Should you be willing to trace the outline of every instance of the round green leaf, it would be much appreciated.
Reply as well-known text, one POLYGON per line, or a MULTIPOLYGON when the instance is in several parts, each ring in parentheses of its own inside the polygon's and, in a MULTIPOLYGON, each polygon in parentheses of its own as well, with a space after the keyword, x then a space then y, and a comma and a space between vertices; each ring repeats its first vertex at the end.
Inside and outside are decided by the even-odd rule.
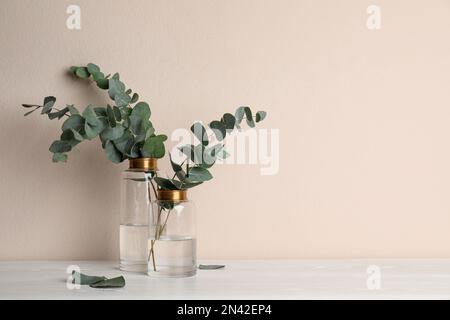
POLYGON ((161 189, 166 190, 178 190, 179 188, 175 185, 176 180, 172 180, 160 177, 155 177, 154 180, 161 189))
POLYGON ((224 124, 220 121, 212 121, 209 126, 213 131, 215 133, 216 137, 219 141, 222 141, 226 136, 226 128, 224 124))
POLYGON ((138 101, 139 97, 140 96, 136 93, 134 93, 131 100, 131 103, 136 103, 138 101))
POLYGON ((114 78, 110 79, 109 80, 109 91, 108 91, 110 98, 114 100, 116 95, 117 94, 126 92, 125 91, 125 85, 117 78, 112 77, 114 78))
POLYGON ((88 106, 87 106, 83 112, 83 116, 86 120, 87 123, 93 126, 95 126, 99 125, 99 121, 93 107, 90 105, 88 106))
POLYGON ((75 72, 76 75, 80 78, 85 79, 89 78, 90 74, 87 68, 85 67, 78 67, 75 72))
POLYGON ((107 117, 111 126, 114 127, 116 126, 116 122, 115 117, 113 110, 109 104, 106 109, 107 115, 107 117))
POLYGON ((267 114, 265 111, 258 111, 256 114, 256 121, 257 123, 265 119, 267 114))
POLYGON ((79 111, 73 106, 75 105, 67 105, 67 107, 71 115, 75 115, 79 114, 79 111))
POLYGON ((235 115, 236 123, 239 124, 241 123, 245 113, 245 108, 247 107, 242 106, 240 107, 236 110, 235 115))
POLYGON ((68 157, 67 154, 61 153, 54 153, 52 158, 53 162, 66 162, 68 157))
POLYGON ((99 79, 104 79, 105 77, 103 73, 101 72, 94 72, 96 73, 92 73, 93 80, 96 81, 101 80, 99 79))
POLYGON ((72 147, 68 142, 64 141, 54 141, 50 147, 49 150, 53 153, 63 153, 71 151, 72 147))
POLYGON ((75 114, 76 115, 72 115, 63 123, 62 128, 63 132, 64 131, 68 129, 74 129, 74 130, 79 132, 80 130, 84 128, 84 123, 85 121, 83 117, 79 115, 75 114))
POLYGON ((105 78, 100 79, 96 80, 96 83, 98 87, 102 89, 107 90, 109 89, 109 80, 105 78))
POLYGON ((114 100, 117 106, 120 107, 125 107, 131 102, 131 98, 128 94, 121 92, 117 92, 114 97, 114 100))
POLYGON ((52 96, 47 96, 49 97, 45 97, 43 104, 43 108, 42 109, 41 114, 46 114, 50 113, 55 103, 56 99, 56 98, 52 96))
POLYGON ((87 69, 90 74, 94 74, 95 73, 100 72, 100 68, 96 65, 92 63, 90 63, 87 65, 87 69))
POLYGON ((206 131, 206 130, 203 125, 199 122, 195 122, 191 127, 191 130, 195 136, 202 144, 206 146, 209 143, 208 138, 206 131))
POLYGON ((207 181, 212 179, 212 175, 211 174, 207 169, 200 167, 193 167, 189 169, 187 178, 191 181, 194 182, 200 182, 207 181))
POLYGON ((114 163, 120 163, 122 160, 122 154, 117 149, 111 141, 107 141, 105 145, 105 152, 108 159, 114 163))
POLYGON ((77 66, 71 66, 69 70, 70 70, 71 73, 75 75, 78 68, 77 66))
POLYGON ((229 113, 225 113, 222 118, 222 122, 225 124, 225 128, 228 130, 233 130, 236 122, 236 118, 231 114, 229 113))
POLYGON ((138 102, 132 109, 131 116, 136 116, 142 119, 146 119, 145 120, 149 119, 151 115, 151 111, 149 106, 148 103, 144 102, 138 102))
POLYGON ((159 135, 157 136, 153 136, 148 138, 145 142, 143 147, 141 151, 144 157, 160 158, 164 157, 165 153, 165 148, 164 143, 167 139, 167 136, 163 135, 159 135))
POLYGON ((98 132, 99 131, 95 130, 95 126, 91 126, 87 121, 85 124, 85 132, 87 139, 91 140, 97 137, 98 133, 98 132))
POLYGON ((121 138, 124 133, 124 129, 125 130, 122 126, 115 126, 117 127, 109 128, 108 128, 102 131, 101 135, 103 140, 115 140, 121 138))

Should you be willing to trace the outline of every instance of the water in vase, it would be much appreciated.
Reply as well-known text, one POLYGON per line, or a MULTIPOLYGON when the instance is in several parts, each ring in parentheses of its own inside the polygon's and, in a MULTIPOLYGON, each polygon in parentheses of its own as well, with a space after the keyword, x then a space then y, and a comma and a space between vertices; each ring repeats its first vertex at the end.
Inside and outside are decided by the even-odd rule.
POLYGON ((149 252, 150 252, 148 264, 148 275, 156 277, 186 277, 195 275, 197 267, 196 256, 196 239, 191 237, 177 236, 162 236, 157 240, 149 239, 148 244, 149 252), (152 242, 153 244, 153 248, 154 256, 151 255, 152 242))
POLYGON ((147 272, 147 255, 148 225, 120 225, 120 269, 125 271, 140 272, 147 272))

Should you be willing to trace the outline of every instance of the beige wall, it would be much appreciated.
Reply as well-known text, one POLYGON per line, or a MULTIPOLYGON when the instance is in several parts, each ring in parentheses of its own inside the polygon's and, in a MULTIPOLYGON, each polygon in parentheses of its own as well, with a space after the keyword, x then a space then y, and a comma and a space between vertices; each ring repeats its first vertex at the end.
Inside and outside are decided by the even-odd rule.
POLYGON ((377 31, 368 31, 366 7, 375 2, 363 0, 299 0, 267 1, 255 0, 61 1, 2 0, 0 6, 0 259, 113 259, 118 257, 118 204, 120 172, 126 165, 116 166, 106 160, 97 142, 81 145, 79 154, 72 154, 67 165, 51 164, 48 146, 59 134, 60 124, 35 115, 25 119, 19 106, 23 102, 40 102, 45 95, 54 94, 61 103, 104 104, 107 98, 94 87, 67 77, 65 70, 69 65, 95 62, 108 71, 120 71, 125 83, 151 102, 154 122, 162 133, 190 125, 196 119, 210 120, 245 103, 268 111, 269 116, 262 128, 280 128, 280 170, 278 175, 261 177, 258 166, 222 166, 214 169, 215 180, 191 193, 191 198, 197 203, 199 219, 199 258, 397 257, 450 257, 450 40, 450 4, 447 0, 419 1, 403 0, 375 1, 382 9, 382 29, 377 31), (65 27, 68 4, 80 4, 82 12, 82 30, 72 32, 65 27))

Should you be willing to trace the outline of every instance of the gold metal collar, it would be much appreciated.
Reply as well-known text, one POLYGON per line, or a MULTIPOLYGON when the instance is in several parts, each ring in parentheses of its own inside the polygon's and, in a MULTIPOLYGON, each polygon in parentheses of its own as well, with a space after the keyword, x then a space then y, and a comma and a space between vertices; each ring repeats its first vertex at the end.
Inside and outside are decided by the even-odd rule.
POLYGON ((129 167, 131 170, 144 171, 153 171, 157 170, 157 159, 155 158, 136 158, 134 159, 129 159, 129 167))
POLYGON ((187 191, 185 190, 158 190, 157 192, 157 196, 158 200, 177 201, 182 201, 187 200, 187 191))

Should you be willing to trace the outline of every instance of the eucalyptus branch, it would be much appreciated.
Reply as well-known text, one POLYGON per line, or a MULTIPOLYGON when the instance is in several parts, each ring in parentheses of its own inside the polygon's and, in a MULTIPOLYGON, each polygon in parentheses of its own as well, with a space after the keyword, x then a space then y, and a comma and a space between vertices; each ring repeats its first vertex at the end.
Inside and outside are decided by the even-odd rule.
POLYGON ((55 108, 56 97, 51 96, 45 97, 43 105, 29 104, 23 104, 23 108, 34 108, 25 114, 26 116, 42 108, 41 114, 47 115, 49 119, 59 119, 67 117, 62 126, 63 133, 59 140, 54 141, 50 147, 54 162, 67 161, 68 153, 78 144, 85 140, 92 140, 98 137, 102 141, 102 146, 108 159, 116 164, 128 159, 144 157, 161 158, 165 155, 165 148, 164 143, 168 137, 164 135, 156 135, 150 119, 151 111, 147 102, 138 102, 139 95, 126 88, 125 84, 120 80, 120 76, 117 72, 111 77, 103 73, 97 65, 90 63, 85 66, 74 66, 69 69, 76 78, 93 80, 100 89, 107 90, 113 106, 95 107, 89 105, 81 112, 71 104, 62 109, 55 108))
POLYGON ((181 164, 175 163, 170 156, 171 165, 175 173, 171 179, 158 178, 155 181, 161 189, 170 190, 184 190, 194 187, 212 179, 212 176, 209 170, 215 163, 219 159, 224 159, 229 156, 224 148, 225 144, 224 141, 227 135, 231 133, 236 129, 240 129, 240 125, 244 119, 249 127, 253 128, 258 123, 265 119, 267 113, 263 111, 259 111, 254 115, 249 107, 239 107, 233 115, 229 113, 224 114, 221 119, 210 122, 208 126, 213 131, 213 135, 209 135, 203 125, 198 122, 193 124, 190 129, 199 142, 201 143, 197 145, 186 145, 178 149, 187 157, 181 164), (213 136, 214 136, 219 143, 211 146, 213 136), (185 164, 185 170, 182 169, 185 164))

